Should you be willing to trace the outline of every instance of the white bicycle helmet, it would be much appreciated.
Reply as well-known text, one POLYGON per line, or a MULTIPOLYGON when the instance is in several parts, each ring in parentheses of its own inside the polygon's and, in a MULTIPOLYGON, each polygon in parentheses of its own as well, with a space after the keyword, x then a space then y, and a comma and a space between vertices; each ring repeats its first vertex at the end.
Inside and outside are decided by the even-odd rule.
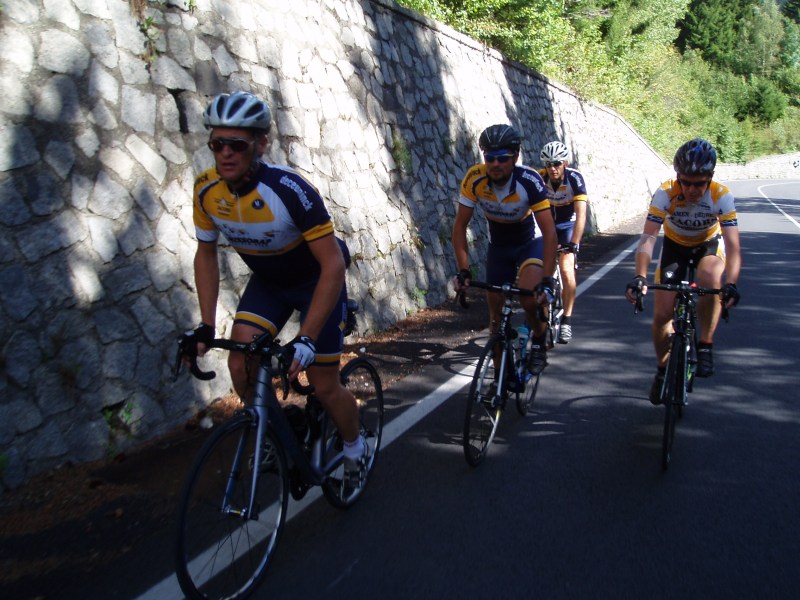
POLYGON ((569 156, 569 150, 566 145, 558 141, 553 141, 544 145, 540 153, 540 160, 545 163, 554 162, 563 162, 568 160, 569 156))
POLYGON ((271 112, 267 104, 256 96, 248 92, 238 91, 230 94, 220 94, 214 98, 205 110, 203 116, 203 122, 206 128, 219 127, 226 127, 261 130, 266 133, 271 129, 271 112))

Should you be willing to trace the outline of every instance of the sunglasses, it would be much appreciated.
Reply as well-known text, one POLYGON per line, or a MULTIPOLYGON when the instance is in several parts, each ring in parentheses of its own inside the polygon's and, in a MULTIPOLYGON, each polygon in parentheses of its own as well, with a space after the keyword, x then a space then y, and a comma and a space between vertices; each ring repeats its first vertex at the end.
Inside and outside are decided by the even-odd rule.
POLYGON ((696 188, 701 189, 707 186, 710 182, 710 180, 705 180, 693 182, 684 180, 685 179, 678 178, 677 180, 682 187, 692 188, 692 187, 696 188))
POLYGON ((512 154, 492 155, 488 155, 484 154, 484 159, 487 164, 495 162, 502 164, 506 163, 515 156, 512 154))
POLYGON ((208 141, 208 146, 213 152, 218 153, 222 152, 222 151, 225 146, 229 146, 233 152, 240 153, 245 152, 254 142, 254 140, 247 140, 239 138, 215 138, 208 141))
POLYGON ((554 161, 550 162, 545 162, 545 166, 549 168, 550 167, 560 167, 565 162, 561 161, 554 161))

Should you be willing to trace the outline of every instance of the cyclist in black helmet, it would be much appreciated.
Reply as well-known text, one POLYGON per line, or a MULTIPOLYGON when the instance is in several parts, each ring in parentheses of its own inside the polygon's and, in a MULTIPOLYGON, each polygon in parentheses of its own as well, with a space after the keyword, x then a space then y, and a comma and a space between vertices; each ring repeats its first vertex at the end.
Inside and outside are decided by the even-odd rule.
MULTIPOLYGON (((484 163, 475 165, 468 170, 461 183, 457 212, 452 233, 452 242, 459 272, 455 283, 456 291, 468 285, 470 277, 467 228, 476 207, 480 205, 488 222, 490 239, 486 264, 486 281, 498 285, 516 280, 518 287, 538 291, 537 297, 521 297, 520 301, 532 332, 531 372, 538 373, 546 366, 545 324, 538 319, 538 305, 546 302, 548 293, 552 297, 553 280, 548 274, 555 272, 556 232, 547 192, 542 178, 535 169, 517 164, 521 145, 521 136, 513 126, 500 124, 489 127, 480 134, 479 145, 484 157, 484 163), (537 225, 543 236, 536 237, 537 225)), ((499 323, 503 301, 501 293, 487 292, 491 330, 495 331, 499 323)))
MULTIPOLYGON (((664 239, 654 281, 661 283, 668 277, 675 281, 685 280, 688 261, 693 256, 696 266, 696 282, 700 287, 724 288, 721 303, 715 295, 702 296, 698 303, 699 334, 697 376, 708 377, 714 373, 712 351, 713 337, 720 317, 722 304, 730 308, 737 304, 740 296, 737 287, 741 266, 740 241, 734 197, 728 188, 712 179, 716 163, 716 150, 707 140, 697 138, 686 142, 676 152, 673 163, 677 178, 664 182, 653 196, 636 255, 636 276, 627 286, 626 297, 634 303, 637 289, 646 293, 648 270, 659 231, 664 225, 664 239), (722 285, 724 274, 726 283, 722 285)), ((657 360, 657 372, 650 390, 649 398, 654 404, 658 403, 669 351, 669 338, 672 332, 674 293, 657 289, 655 296, 652 332, 657 360)))
MULTIPOLYGON (((359 486, 363 480, 364 457, 367 447, 360 433, 355 397, 340 383, 338 366, 343 344, 342 328, 346 314, 345 272, 347 256, 340 241, 334 235, 332 220, 315 186, 289 167, 265 163, 261 158, 267 147, 272 115, 268 105, 253 94, 242 91, 215 96, 204 112, 203 121, 210 134, 208 142, 216 166, 203 172, 195 181, 193 216, 198 243, 194 261, 195 279, 202 323, 195 329, 199 355, 205 353, 205 342, 214 338, 220 274, 217 243, 221 232, 253 273, 240 299, 230 338, 247 342, 267 330, 275 337, 296 309, 300 314, 300 331, 288 345, 293 353, 290 378, 307 368, 308 379, 345 440, 345 485, 359 486)), ((229 368, 235 389, 243 401, 249 401, 255 369, 248 369, 243 353, 229 353, 229 368)))

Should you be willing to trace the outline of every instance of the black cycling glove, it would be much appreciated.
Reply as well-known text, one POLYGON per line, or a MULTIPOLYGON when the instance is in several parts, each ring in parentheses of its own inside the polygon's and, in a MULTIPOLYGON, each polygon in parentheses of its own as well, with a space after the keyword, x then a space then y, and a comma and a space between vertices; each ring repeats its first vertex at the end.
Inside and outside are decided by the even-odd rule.
POLYGON ((215 337, 215 327, 204 323, 201 323, 198 327, 193 330, 192 333, 195 337, 197 343, 201 343, 207 346, 211 344, 215 337))
POLYGON ((629 282, 626 287, 626 290, 631 290, 641 292, 643 288, 647 285, 647 281, 645 277, 637 275, 634 279, 629 282))
POLYGON ((723 286, 721 294, 723 305, 727 305, 730 300, 734 300, 732 306, 738 305, 740 298, 740 294, 735 283, 727 283, 723 286))
POLYGON ((538 293, 545 293, 548 302, 553 302, 554 298, 554 288, 555 286, 553 277, 543 277, 540 283, 535 287, 534 291, 538 293))

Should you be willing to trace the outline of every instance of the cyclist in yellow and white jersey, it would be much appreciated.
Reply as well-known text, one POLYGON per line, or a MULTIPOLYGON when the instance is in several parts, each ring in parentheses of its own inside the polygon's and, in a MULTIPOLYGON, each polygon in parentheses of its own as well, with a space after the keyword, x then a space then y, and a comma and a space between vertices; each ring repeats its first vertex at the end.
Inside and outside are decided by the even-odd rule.
MULTIPOLYGON (((293 379, 306 367, 308 379, 345 440, 345 484, 354 488, 363 483, 365 443, 360 435, 356 399, 339 381, 339 360, 343 345, 342 331, 346 313, 345 269, 347 257, 334 234, 332 221, 319 193, 311 183, 289 167, 269 164, 261 159, 267 147, 272 115, 266 103, 247 91, 216 95, 202 116, 210 135, 208 145, 214 154, 215 166, 201 174, 195 181, 193 214, 198 243, 194 261, 195 279, 202 322, 194 331, 199 356, 205 352, 207 342, 214 338, 220 275, 218 243, 220 232, 253 272, 241 297, 231 333, 233 340, 247 342, 267 331, 275 337, 296 309, 300 314, 300 332, 288 345, 294 356, 288 375, 293 379)), ((251 373, 242 353, 231 352, 228 364, 235 390, 245 402, 252 390, 251 373)))
MULTIPOLYGON (((480 206, 488 222, 490 239, 486 263, 486 279, 488 283, 498 285, 516 281, 518 287, 539 292, 533 297, 521 297, 520 301, 532 332, 530 368, 533 373, 541 372, 547 364, 545 337, 545 323, 538 319, 538 306, 553 296, 553 278, 549 275, 555 271, 556 237, 550 205, 542 178, 537 171, 529 167, 516 164, 521 146, 521 135, 510 125, 501 124, 491 126, 482 132, 478 142, 486 162, 475 165, 468 170, 461 183, 457 211, 452 233, 452 242, 459 272, 455 282, 456 292, 468 286, 471 276, 467 235, 467 228, 476 207, 480 206), (536 237, 536 226, 542 231, 542 237, 536 237)), ((502 293, 487 292, 491 332, 495 331, 499 323, 503 301, 502 293)))
POLYGON ((576 278, 577 258, 580 244, 585 228, 588 198, 584 178, 578 171, 569 167, 569 150, 566 145, 559 141, 553 141, 544 145, 540 153, 540 159, 545 167, 538 172, 543 176, 553 210, 559 248, 558 260, 562 279, 563 290, 562 294, 564 309, 558 341, 567 344, 572 338, 572 315, 575 303, 577 284, 576 278))
MULTIPOLYGON (((655 283, 685 280, 689 258, 694 258, 696 266, 696 282, 700 287, 723 288, 720 302, 715 295, 702 296, 698 303, 699 335, 697 377, 709 377, 714 371, 712 351, 713 339, 723 305, 729 308, 737 304, 740 298, 737 286, 741 268, 740 238, 734 197, 727 187, 713 180, 717 152, 708 141, 698 138, 684 144, 677 150, 673 162, 677 177, 663 183, 653 196, 636 254, 636 276, 627 286, 626 297, 635 304, 637 290, 647 293, 647 273, 657 236, 663 224, 664 237, 655 283), (723 274, 727 283, 722 284, 723 274)), ((658 403, 669 351, 669 338, 672 332, 672 315, 675 293, 656 290, 652 331, 657 360, 657 371, 649 395, 651 402, 658 403)))

